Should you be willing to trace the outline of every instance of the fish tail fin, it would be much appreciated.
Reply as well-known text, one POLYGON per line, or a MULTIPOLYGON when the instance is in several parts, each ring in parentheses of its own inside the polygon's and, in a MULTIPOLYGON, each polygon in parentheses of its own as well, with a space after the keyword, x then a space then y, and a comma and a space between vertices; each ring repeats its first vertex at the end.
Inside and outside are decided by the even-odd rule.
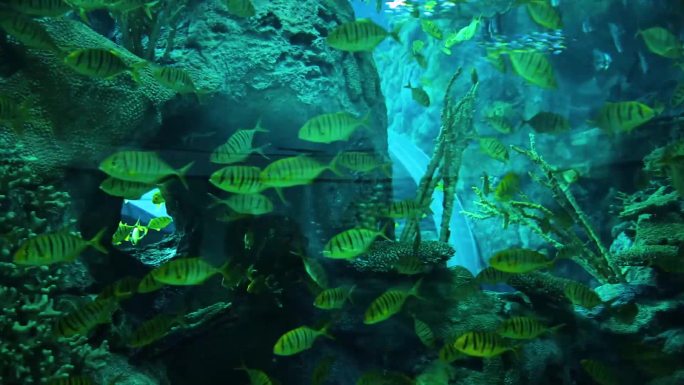
POLYGON ((391 162, 387 162, 380 167, 381 172, 388 178, 391 178, 392 163, 391 162))
POLYGON ((261 117, 260 117, 257 122, 254 129, 255 132, 259 132, 266 133, 270 132, 270 130, 266 128, 265 128, 261 125, 262 119, 261 117))
POLYGON ((379 236, 389 241, 393 241, 392 239, 388 237, 385 233, 391 222, 389 221, 388 220, 378 232, 378 236, 379 236))
POLYGON ((276 192, 276 193, 283 204, 288 205, 289 205, 289 203, 285 198, 283 193, 282 188, 278 187, 274 187, 274 189, 276 192))
POLYGON ((516 361, 520 360, 521 356, 520 355, 522 349, 522 345, 517 345, 511 348, 510 349, 510 350, 514 355, 516 361))
POLYGON ((211 198, 212 202, 209 204, 208 208, 212 208, 217 206, 223 203, 223 200, 222 200, 218 197, 215 195, 211 193, 207 193, 207 195, 211 198))
POLYGON ((548 329, 549 334, 550 333, 554 333, 558 331, 560 329, 566 326, 566 324, 565 323, 561 323, 563 324, 556 325, 548 329))
POLYGON ((232 261, 228 260, 219 268, 220 273, 225 277, 225 276, 229 275, 232 271, 230 263, 232 261))
POLYGON ((100 230, 92 239, 88 241, 88 244, 97 250, 104 254, 108 254, 108 250, 105 247, 101 242, 107 228, 105 227, 100 230))
POLYGON ((207 89, 203 88, 196 90, 194 93, 197 99, 197 101, 200 105, 204 105, 207 101, 210 96, 214 93, 214 90, 207 89))
POLYGON ((194 165, 195 161, 191 161, 191 162, 179 169, 176 174, 178 177, 180 181, 187 191, 188 189, 189 191, 189 187, 187 183, 186 176, 186 175, 190 168, 194 165))
POLYGON ((333 340, 335 339, 333 335, 331 335, 329 331, 331 326, 331 322, 327 322, 319 331, 319 334, 324 336, 328 338, 333 340))
POLYGON ((408 293, 410 295, 422 300, 426 300, 425 298, 419 295, 419 292, 418 292, 421 286, 422 282, 424 278, 420 278, 413 286, 408 293))
POLYGON ((146 60, 142 60, 138 62, 131 65, 130 70, 131 77, 133 80, 137 85, 141 85, 142 84, 141 75, 140 77, 141 71, 141 70, 151 65, 151 63, 146 60))
POLYGON ((352 296, 353 291, 356 289, 357 285, 355 284, 353 284, 350 288, 347 293, 347 299, 351 304, 355 304, 354 303, 352 296))
POLYGON ((401 30, 401 24, 400 24, 396 26, 390 33, 391 38, 396 41, 396 42, 401 44, 401 40, 399 34, 401 30))
POLYGON ((151 9, 155 7, 159 2, 159 0, 151 2, 150 2, 143 5, 143 9, 145 14, 149 20, 153 20, 151 9))
POLYGON ((335 155, 328 166, 328 169, 332 172, 337 176, 339 177, 343 177, 343 175, 339 170, 337 167, 337 160, 341 153, 337 153, 339 154, 335 155))
POLYGON ((369 110, 361 119, 361 125, 366 128, 370 128, 370 120, 371 114, 369 110))
POLYGON ((258 154, 268 160, 270 160, 270 157, 269 157, 265 154, 263 150, 267 147, 270 146, 270 143, 267 143, 254 149, 254 152, 258 154))

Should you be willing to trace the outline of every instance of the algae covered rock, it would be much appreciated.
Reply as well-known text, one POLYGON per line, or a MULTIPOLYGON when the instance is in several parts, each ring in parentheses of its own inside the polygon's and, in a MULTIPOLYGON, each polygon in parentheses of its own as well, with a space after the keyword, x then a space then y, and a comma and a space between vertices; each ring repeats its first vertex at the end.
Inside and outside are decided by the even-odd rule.
MULTIPOLYGON (((16 135, 0 131, 0 136, 10 137, 23 143, 23 154, 37 158, 31 166, 44 175, 53 172, 62 172, 68 166, 84 169, 96 169, 100 160, 119 146, 136 144, 155 132, 161 124, 161 104, 172 97, 173 93, 162 87, 148 76, 143 75, 140 84, 136 84, 129 74, 122 74, 110 79, 101 79, 80 75, 64 64, 61 54, 28 49, 23 53, 20 65, 13 73, 7 75, 0 85, 0 93, 22 100, 26 100, 30 108, 30 115, 23 127, 23 133, 16 135)), ((142 61, 80 22, 68 19, 50 19, 43 22, 45 27, 58 46, 66 53, 83 48, 102 48, 115 50, 128 65, 142 61)))

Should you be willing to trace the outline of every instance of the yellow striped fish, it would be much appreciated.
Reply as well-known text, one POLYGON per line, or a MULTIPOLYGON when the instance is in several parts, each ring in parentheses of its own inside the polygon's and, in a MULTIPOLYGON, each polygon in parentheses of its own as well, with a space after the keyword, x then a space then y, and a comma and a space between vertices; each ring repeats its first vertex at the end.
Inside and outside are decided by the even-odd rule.
POLYGON ((342 152, 337 155, 334 160, 335 164, 356 172, 360 172, 367 173, 379 169, 386 175, 390 177, 391 166, 391 162, 385 162, 378 158, 377 154, 372 152, 360 152, 349 151, 345 152, 342 152))
POLYGON ((488 358, 500 355, 508 351, 515 351, 514 348, 509 345, 509 343, 496 333, 486 332, 470 331, 457 338, 453 345, 457 350, 469 356, 488 358))
POLYGON ((350 302, 351 294, 357 285, 353 285, 351 286, 342 286, 324 290, 315 297, 313 305, 318 308, 324 310, 341 309, 349 298, 350 302))
POLYGON ((247 368, 243 362, 240 367, 234 370, 242 370, 246 372, 248 376, 250 381, 250 385, 273 385, 274 383, 267 374, 263 371, 256 369, 247 368))
POLYGON ((413 100, 422 106, 426 107, 430 107, 430 98, 427 92, 423 88, 419 87, 413 87, 410 81, 403 87, 411 90, 413 100))
POLYGON ((182 318, 176 316, 172 317, 167 315, 162 314, 156 316, 151 319, 144 322, 135 330, 130 335, 127 340, 127 347, 140 348, 155 342, 165 337, 171 330, 175 326, 181 323, 182 318))
POLYGON ((369 306, 365 312, 364 317, 364 324, 375 324, 383 321, 400 312, 407 298, 411 296, 419 297, 418 290, 422 281, 421 277, 410 290, 394 289, 388 290, 375 299, 369 306))
POLYGON ((497 131, 504 134, 510 134, 513 130, 512 126, 505 117, 498 115, 494 115, 486 118, 487 121, 490 125, 493 128, 497 131))
POLYGON ((98 325, 107 323, 111 321, 112 314, 117 310, 118 304, 116 300, 112 299, 104 299, 94 301, 86 304, 74 311, 58 319, 53 329, 54 335, 58 337, 70 337, 77 334, 85 335, 92 329, 98 325))
POLYGON ((210 195, 214 200, 214 205, 225 205, 238 214, 253 215, 262 215, 267 214, 273 211, 274 207, 273 203, 271 202, 269 198, 261 194, 240 194, 232 195, 226 199, 222 200, 210 194, 210 195))
POLYGON ((432 214, 432 213, 429 207, 429 202, 423 204, 418 202, 414 199, 407 199, 405 200, 392 202, 389 207, 385 210, 384 215, 389 218, 398 219, 419 219, 425 216, 425 214, 432 214))
POLYGON ((478 284, 492 284, 507 283, 512 276, 510 273, 506 273, 496 269, 490 266, 486 268, 479 272, 475 279, 478 284))
POLYGON ((261 169, 253 166, 239 165, 225 167, 211 174, 210 179, 210 183, 222 190, 233 193, 240 194, 251 194, 258 193, 267 188, 261 181, 260 177, 261 169))
POLYGON ((682 42, 673 33, 666 29, 661 27, 654 27, 644 30, 639 30, 636 35, 642 37, 647 47, 651 52, 664 57, 674 59, 680 58, 683 53, 682 42))
POLYGON ((279 188, 310 184, 322 173, 326 170, 330 170, 336 173, 338 172, 334 169, 335 163, 334 158, 329 165, 323 164, 308 156, 304 155, 285 158, 272 162, 260 173, 261 180, 266 186, 271 187, 279 188))
POLYGON ((181 258, 170 260, 150 272, 155 281, 169 285, 185 286, 186 285, 198 285, 203 283, 208 279, 217 274, 222 274, 225 279, 229 274, 229 264, 228 262, 221 267, 217 268, 209 264, 199 257, 193 258, 181 258))
POLYGON ((13 257, 13 262, 18 265, 36 266, 49 265, 54 263, 71 262, 75 260, 87 247, 92 247, 105 254, 109 253, 101 243, 101 239, 107 229, 102 229, 90 240, 85 240, 79 236, 70 234, 67 230, 39 235, 28 239, 18 248, 13 257))
POLYGON ((504 163, 508 162, 509 156, 509 152, 505 145, 497 139, 492 137, 480 137, 479 142, 481 152, 493 159, 498 160, 504 163))
POLYGON ((592 309, 597 306, 603 303, 602 301, 596 292, 590 288, 580 283, 576 282, 573 282, 566 285, 564 289, 564 294, 574 305, 578 305, 588 309, 592 309))
POLYGON ((321 359, 313 370, 312 375, 311 385, 324 385, 328 379, 330 373, 335 360, 334 356, 326 356, 321 359))
POLYGON ((494 197, 500 201, 509 201, 519 192, 520 188, 520 179, 518 175, 514 172, 510 172, 504 175, 494 190, 494 197))
POLYGON ((553 134, 565 132, 570 130, 570 122, 564 116, 554 113, 541 111, 528 120, 524 120, 522 124, 527 124, 531 126, 534 131, 538 133, 553 133, 553 134))
POLYGON ((455 348, 454 344, 455 340, 450 341, 452 342, 448 342, 440 349, 438 354, 439 360, 446 363, 450 363, 454 361, 459 360, 467 358, 467 356, 455 348))
POLYGON ((554 89, 557 85, 554 72, 550 62, 544 54, 536 52, 518 52, 512 51, 508 53, 515 72, 530 83, 543 88, 554 89))
POLYGON ((347 112, 339 112, 337 113, 323 114, 314 117, 307 121, 300 129, 298 133, 298 138, 302 140, 317 143, 324 143, 328 144, 337 141, 347 141, 358 127, 368 127, 369 121, 369 113, 362 118, 358 118, 347 112))
POLYGON ((340 50, 350 52, 373 51, 375 47, 389 36, 399 41, 397 34, 393 32, 391 33, 369 19, 360 19, 355 21, 344 23, 338 26, 330 32, 326 39, 327 44, 331 47, 340 50))
POLYGON ((148 293, 156 291, 164 287, 165 284, 156 280, 151 272, 150 272, 140 280, 137 290, 138 293, 148 293))
POLYGON ((324 289, 328 287, 328 279, 326 271, 320 263, 314 259, 306 256, 303 254, 294 252, 290 252, 293 254, 299 256, 302 260, 305 270, 307 274, 320 288, 324 289))
POLYGON ((64 59, 64 63, 81 75, 103 78, 111 78, 123 73, 130 73, 135 82, 139 82, 137 70, 127 65, 122 59, 119 53, 111 49, 91 48, 87 49, 80 49, 70 52, 64 59))
POLYGON ((549 268, 555 264, 556 259, 550 259, 545 255, 534 250, 519 248, 509 248, 496 253, 490 258, 489 263, 492 267, 500 271, 510 273, 526 273, 541 269, 549 268))
POLYGON ((473 18, 469 24, 469 25, 462 28, 455 33, 448 36, 445 41, 444 47, 448 49, 455 45, 465 41, 471 40, 475 35, 479 26, 481 21, 480 18, 473 18))
POLYGON ((159 207, 166 202, 166 199, 161 191, 162 190, 157 189, 153 194, 151 199, 152 203, 159 207))
POLYGON ((500 72, 505 73, 506 71, 506 63, 504 58, 502 52, 498 50, 488 49, 485 58, 492 66, 500 72))
POLYGON ((627 102, 606 103, 599 111, 594 119, 594 123, 599 127, 611 133, 629 132, 648 122, 656 116, 656 112, 648 106, 642 103, 634 101, 625 101, 627 102))
POLYGON ((551 29, 562 29, 563 26, 560 14, 548 1, 534 1, 527 4, 527 11, 531 18, 540 26, 551 29))
POLYGON ((14 130, 18 133, 23 132, 23 123, 28 118, 29 114, 28 101, 18 102, 11 97, 0 95, 0 123, 6 123, 11 125, 14 130))
POLYGON ((129 200, 138 200, 146 193, 154 189, 154 184, 121 180, 113 177, 109 177, 100 184, 99 188, 109 195, 123 198, 129 200))
POLYGON ((672 108, 676 108, 680 106, 684 101, 684 83, 679 83, 676 87, 673 92, 670 99, 670 105, 672 108))
POLYGON ((153 230, 159 231, 165 228, 173 222, 173 218, 166 216, 161 217, 151 218, 146 227, 153 230))
POLYGON ((411 254, 407 254, 399 257, 397 261, 393 265, 394 269, 400 274, 407 275, 413 275, 425 273, 426 269, 426 266, 421 259, 416 256, 411 254))
POLYGON ((534 318, 528 317, 513 317, 506 320, 501 324, 497 330, 497 333, 502 336, 513 339, 521 339, 523 340, 536 338, 545 333, 552 333, 565 325, 561 324, 553 327, 549 327, 534 318))
POLYGON ((99 299, 107 299, 111 298, 117 300, 117 301, 131 298, 137 291, 140 280, 134 277, 125 277, 110 285, 106 286, 96 298, 99 299))
POLYGON ((443 33, 437 24, 433 21, 429 19, 421 19, 420 22, 421 28, 425 33, 434 38, 441 41, 443 37, 443 33))
POLYGON ((226 0, 226 5, 229 13, 235 16, 242 18, 246 18, 251 17, 256 15, 256 10, 251 0, 226 0))
POLYGON ((384 233, 384 228, 379 231, 361 228, 354 228, 342 232, 332 237, 326 244, 323 249, 323 256, 327 258, 338 259, 352 259, 366 252, 378 236, 390 240, 384 233))
MULTIPOLYGON (((179 93, 180 94, 184 94, 195 93, 197 90, 193 81, 188 72, 182 68, 163 66, 154 66, 151 71, 152 77, 161 85, 179 93)), ((143 62, 137 67, 149 65, 147 62, 143 62)))
POLYGON ((270 159, 263 153, 263 149, 268 146, 268 144, 255 148, 253 146, 253 140, 255 133, 266 133, 270 131, 261 126, 261 121, 259 120, 254 129, 248 129, 238 130, 228 138, 227 142, 214 150, 210 156, 210 162, 218 164, 229 164, 241 162, 248 158, 252 153, 256 153, 267 159, 270 159))
POLYGON ((430 348, 435 345, 435 337, 433 332, 427 323, 419 319, 413 315, 414 325, 414 330, 416 334, 420 340, 425 346, 430 348))
POLYGON ((154 152, 136 151, 122 151, 113 154, 103 160, 99 166, 100 170, 113 177, 122 180, 145 183, 150 184, 154 184, 172 176, 177 176, 182 184, 187 190, 188 187, 185 176, 195 162, 191 162, 177 171, 165 162, 154 152))
POLYGON ((95 384, 92 379, 86 376, 72 376, 64 378, 56 379, 51 380, 47 385, 93 385, 95 384))
POLYGON ((0 12, 0 27, 23 44, 28 47, 47 50, 55 52, 59 52, 59 48, 55 44, 53 40, 42 25, 31 18, 17 13, 8 13, 0 12))
POLYGON ((4 0, 2 4, 20 13, 32 16, 51 17, 61 16, 71 10, 71 6, 64 0, 4 0))
POLYGON ((601 362, 594 360, 584 359, 580 360, 580 364, 585 372, 597 383, 601 385, 617 385, 622 382, 618 380, 616 372, 611 368, 601 362))
POLYGON ((333 338, 328 332, 329 324, 318 330, 313 329, 307 326, 302 326, 287 332, 280 337, 275 344, 273 350, 274 354, 282 356, 288 356, 296 354, 311 348, 316 340, 319 336, 325 336, 332 339, 333 338))
POLYGON ((121 221, 120 221, 118 225, 117 229, 112 236, 111 244, 115 245, 119 245, 123 242, 129 240, 132 232, 135 226, 129 225, 121 221))

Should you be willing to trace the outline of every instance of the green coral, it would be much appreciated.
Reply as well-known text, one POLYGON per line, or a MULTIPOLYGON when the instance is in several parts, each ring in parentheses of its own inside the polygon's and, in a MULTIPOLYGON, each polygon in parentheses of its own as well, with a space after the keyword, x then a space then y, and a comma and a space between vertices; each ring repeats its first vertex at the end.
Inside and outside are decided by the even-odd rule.
MULTIPOLYGON (((453 87, 462 72, 460 67, 451 78, 446 88, 441 116, 441 127, 437 137, 434 151, 426 171, 419 184, 416 196, 416 201, 421 202, 429 201, 439 181, 444 183, 444 195, 442 219, 439 231, 439 240, 446 243, 449 239, 451 230, 449 227, 456 197, 455 192, 463 157, 463 153, 474 135, 473 114, 478 83, 474 83, 466 94, 455 103, 451 95, 453 87)), ((407 225, 401 235, 401 241, 406 242, 412 241, 417 245, 420 241, 420 234, 417 221, 411 221, 407 225)))
POLYGON ((538 167, 538 174, 529 173, 533 180, 550 192, 553 199, 561 208, 561 212, 555 212, 540 204, 528 201, 511 201, 497 202, 487 197, 479 188, 474 188, 477 198, 478 212, 463 212, 469 217, 481 220, 496 217, 501 217, 506 228, 511 222, 527 227, 560 251, 571 253, 572 259, 602 283, 625 281, 619 269, 591 224, 588 218, 574 197, 571 186, 558 175, 558 169, 546 162, 536 150, 535 134, 529 133, 530 148, 511 146, 513 150, 525 156, 538 167), (570 220, 570 226, 564 225, 564 216, 570 220), (589 242, 580 237, 576 229, 586 238, 589 242))

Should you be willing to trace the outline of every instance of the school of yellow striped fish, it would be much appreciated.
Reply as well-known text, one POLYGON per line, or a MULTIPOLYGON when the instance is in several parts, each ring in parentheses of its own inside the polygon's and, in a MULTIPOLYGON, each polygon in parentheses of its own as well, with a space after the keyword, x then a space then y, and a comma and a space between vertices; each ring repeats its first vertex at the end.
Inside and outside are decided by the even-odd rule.
MULTIPOLYGON (((265 143, 270 131, 258 120, 252 128, 236 129, 223 144, 212 150, 207 160, 218 167, 205 182, 227 196, 209 194, 209 209, 228 209, 230 218, 266 215, 288 206, 283 190, 311 184, 327 172, 341 178, 349 173, 391 176, 391 163, 374 152, 342 151, 326 162, 308 153, 271 160, 265 153, 269 143, 254 147, 255 138, 265 143), (270 163, 263 169, 247 163, 255 153, 270 163), (273 189, 280 201, 276 202, 266 194, 273 189)), ((160 1, 134 0, 6 0, 0 8, 0 28, 23 46, 53 54, 68 68, 83 76, 110 79, 124 74, 140 85, 142 76, 150 76, 159 84, 181 95, 211 96, 212 91, 198 87, 184 68, 159 65, 107 47, 76 48, 59 46, 38 20, 42 17, 61 17, 72 11, 81 16, 96 9, 120 14, 140 10, 150 18, 160 1)), ((171 259, 142 277, 124 277, 106 287, 95 299, 73 309, 52 327, 55 339, 90 334, 98 325, 110 323, 121 302, 169 286, 198 286, 219 275, 225 288, 232 289, 245 278, 254 286, 258 279, 232 265, 230 260, 217 268, 198 256, 171 259)), ((509 352, 517 356, 524 342, 563 331, 563 325, 548 325, 535 316, 513 316, 503 321, 495 331, 470 330, 439 345, 431 326, 417 314, 407 314, 418 341, 447 363, 467 357, 490 358, 509 352)), ((411 56, 423 69, 429 65, 421 53, 429 42, 439 44, 444 55, 452 55, 459 44, 476 38, 483 21, 479 14, 466 25, 446 28, 416 11, 411 13, 425 35, 419 40, 401 41, 399 28, 389 31, 367 18, 340 24, 329 32, 325 41, 331 49, 347 52, 371 52, 386 40, 407 46, 411 56)), ((127 150, 113 153, 101 161, 99 168, 106 176, 99 188, 109 196, 134 201, 153 191, 152 202, 160 206, 168 199, 167 186, 177 181, 186 189, 192 188, 187 178, 194 161, 175 169, 153 151, 127 150)), ((16 265, 30 267, 72 263, 89 248, 106 254, 111 246, 102 241, 108 229, 101 229, 92 239, 85 239, 66 230, 32 236, 16 250, 11 258, 16 265)), ((407 255, 395 261, 393 269, 399 276, 419 276, 407 285, 390 287, 366 304, 362 322, 370 328, 401 313, 407 301, 430 301, 420 295, 429 266, 415 256, 407 255)), ((329 144, 371 134, 373 117, 367 112, 332 111, 309 118, 299 129, 297 139, 312 143, 329 144)), ((474 283, 488 285, 505 283, 517 275, 551 268, 566 255, 548 256, 536 250, 513 247, 493 253, 487 267, 474 278, 474 283)), ((514 73, 530 85, 553 91, 560 87, 551 59, 544 53, 521 50, 487 50, 482 56, 502 72, 509 64, 514 73)), ((612 135, 630 133, 662 113, 665 106, 634 100, 606 102, 588 122, 612 135)), ((359 290, 357 283, 331 287, 326 271, 319 258, 292 251, 302 261, 302 271, 316 287, 311 306, 334 314, 357 304, 353 298, 359 290)), ((349 261, 365 254, 379 238, 389 241, 384 228, 352 227, 331 236, 320 251, 323 258, 349 261)), ((282 332, 271 348, 275 356, 292 356, 313 348, 321 336, 335 344, 335 317, 323 325, 304 325, 282 332)), ((516 123, 505 116, 493 114, 486 117, 487 125, 506 136, 526 125, 539 134, 558 134, 572 130, 569 118, 552 111, 541 111, 516 123)), ((168 315, 162 314, 141 323, 126 339, 129 348, 138 349, 156 343, 185 325, 183 314, 168 315)), ((640 30, 637 36, 652 54, 678 61, 684 54, 680 38, 663 27, 655 26, 640 30)), ((139 244, 151 230, 160 232, 174 221, 170 216, 149 219, 147 225, 120 223, 111 235, 110 245, 139 244)), ((0 94, 0 122, 22 136, 25 123, 30 122, 32 102, 0 94)), ((386 220, 417 220, 431 214, 430 203, 409 199, 393 202, 376 214, 386 220)), ((555 30, 563 27, 560 11, 547 0, 519 0, 516 5, 526 7, 529 17, 541 27, 555 30)), ((511 172, 502 175, 492 189, 487 173, 483 178, 483 193, 507 203, 520 193, 520 176, 511 172)), ((565 287, 564 294, 569 303, 589 310, 601 305, 607 306, 591 288, 575 281, 565 287)), ((508 147, 496 136, 473 137, 483 154, 504 164, 510 161, 508 147)), ((368 371, 358 379, 357 384, 415 384, 414 380, 401 373, 368 371)), ((584 359, 580 366, 600 385, 616 383, 614 370, 599 361, 584 359)), ((251 0, 225 0, 227 12, 236 18, 250 18, 258 13, 251 0)), ((430 92, 408 80, 405 86, 418 106, 428 108, 432 105, 430 92)), ((334 364, 334 357, 323 357, 312 373, 312 384, 324 384, 334 364)), ((243 365, 238 369, 244 371, 252 385, 269 385, 277 382, 266 373, 243 365)), ((684 103, 684 83, 677 86, 670 97, 669 108, 677 108, 684 103)), ((56 385, 94 384, 82 375, 51 381, 56 385)), ((561 176, 569 184, 581 177, 577 170, 565 170, 561 176)), ((473 82, 477 83, 477 72, 472 71, 473 82)))

